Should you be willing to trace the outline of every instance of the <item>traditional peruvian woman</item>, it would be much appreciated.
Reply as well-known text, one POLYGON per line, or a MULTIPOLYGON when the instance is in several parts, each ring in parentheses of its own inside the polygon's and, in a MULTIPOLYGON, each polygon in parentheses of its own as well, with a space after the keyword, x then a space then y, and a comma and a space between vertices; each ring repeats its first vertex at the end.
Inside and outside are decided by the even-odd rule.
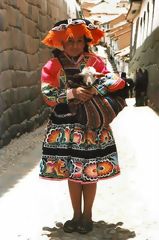
POLYGON ((72 232, 87 233, 93 229, 92 212, 92 208, 96 193, 96 187, 98 180, 103 180, 118 175, 120 171, 115 143, 110 125, 109 125, 116 115, 125 105, 125 101, 117 94, 119 90, 124 88, 126 82, 112 74, 110 75, 103 61, 93 53, 89 51, 89 46, 96 45, 104 34, 103 31, 97 28, 85 19, 68 19, 55 24, 43 41, 45 45, 52 47, 54 56, 43 66, 42 70, 41 81, 42 87, 41 87, 45 102, 52 108, 43 145, 43 151, 40 166, 40 177, 51 180, 68 180, 69 191, 73 209, 73 217, 64 224, 63 228, 65 232, 72 232), (95 71, 95 80, 89 87, 86 82, 82 82, 81 73, 84 68, 92 67, 95 71), (82 207, 82 198, 83 200, 83 210, 82 207))

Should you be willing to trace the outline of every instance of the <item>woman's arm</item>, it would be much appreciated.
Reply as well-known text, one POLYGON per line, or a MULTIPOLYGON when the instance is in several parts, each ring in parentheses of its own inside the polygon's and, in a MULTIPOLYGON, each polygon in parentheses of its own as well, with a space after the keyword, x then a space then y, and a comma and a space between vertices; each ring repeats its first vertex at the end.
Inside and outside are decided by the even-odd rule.
POLYGON ((92 56, 88 62, 88 66, 90 66, 94 67, 96 71, 105 75, 105 76, 98 80, 94 85, 94 86, 98 92, 98 93, 102 95, 106 95, 108 93, 112 93, 122 89, 125 87, 125 81, 116 75, 117 74, 111 73, 109 72, 105 64, 101 58, 97 56, 93 55, 92 56))
POLYGON ((64 83, 62 87, 61 83, 62 79, 60 79, 61 66, 57 59, 55 58, 54 58, 50 60, 43 66, 41 76, 41 89, 44 99, 45 102, 50 106, 54 106, 60 103, 67 103, 67 91, 65 88, 64 83))
POLYGON ((123 89, 125 86, 125 81, 122 79, 118 77, 114 74, 108 75, 107 77, 107 75, 104 77, 98 80, 96 84, 94 86, 97 90, 100 95, 106 95, 108 93, 114 93, 118 91, 119 90, 123 89))

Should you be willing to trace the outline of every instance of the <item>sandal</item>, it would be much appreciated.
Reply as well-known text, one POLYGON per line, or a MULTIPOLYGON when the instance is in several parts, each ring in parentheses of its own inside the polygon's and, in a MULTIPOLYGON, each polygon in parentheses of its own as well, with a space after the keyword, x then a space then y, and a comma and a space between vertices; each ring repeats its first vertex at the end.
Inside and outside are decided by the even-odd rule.
POLYGON ((64 232, 71 233, 77 230, 78 221, 76 221, 72 219, 73 220, 69 220, 65 222, 63 228, 64 232))
POLYGON ((93 230, 93 221, 82 221, 82 223, 81 221, 77 227, 77 232, 81 234, 85 234, 93 230))

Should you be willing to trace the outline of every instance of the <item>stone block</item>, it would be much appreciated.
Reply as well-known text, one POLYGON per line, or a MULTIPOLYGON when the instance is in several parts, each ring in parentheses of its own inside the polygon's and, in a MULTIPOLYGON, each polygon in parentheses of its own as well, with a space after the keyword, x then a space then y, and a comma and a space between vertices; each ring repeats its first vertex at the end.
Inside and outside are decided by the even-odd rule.
POLYGON ((0 3, 0 9, 5 9, 6 7, 5 0, 1 0, 0 3))
POLYGON ((48 48, 40 48, 38 53, 39 57, 39 62, 44 64, 45 63, 48 61, 51 56, 51 50, 48 48))
POLYGON ((11 109, 13 114, 12 118, 13 116, 12 123, 12 124, 16 124, 22 121, 19 121, 19 115, 18 106, 16 104, 12 104, 11 109))
POLYGON ((22 103, 16 104, 16 106, 12 109, 15 110, 16 113, 15 122, 19 124, 20 123, 24 121, 25 119, 25 115, 23 109, 23 104, 22 103))
POLYGON ((4 121, 2 116, 0 114, 0 127, 1 125, 0 130, 0 140, 1 138, 1 137, 5 131, 4 125, 4 121))
POLYGON ((24 51, 24 52, 26 51, 25 40, 25 35, 21 30, 14 28, 12 28, 10 32, 11 46, 12 49, 21 50, 19 51, 24 51))
POLYGON ((39 18, 39 26, 38 26, 40 30, 40 31, 45 32, 49 30, 48 27, 48 17, 46 16, 40 15, 39 18))
POLYGON ((19 130, 20 134, 22 134, 26 132, 27 132, 27 120, 24 120, 19 126, 19 130))
POLYGON ((47 11, 48 5, 46 0, 41 0, 40 13, 43 15, 47 15, 47 11))
POLYGON ((30 118, 37 114, 39 109, 41 105, 41 99, 42 98, 38 97, 32 101, 31 102, 29 112, 29 116, 30 118))
POLYGON ((8 20, 8 24, 11 26, 18 27, 17 24, 17 19, 20 13, 19 14, 19 10, 12 7, 8 7, 7 10, 8 17, 7 15, 8 20))
POLYGON ((7 109, 7 110, 3 112, 2 119, 2 120, 4 124, 5 125, 2 124, 3 127, 4 125, 4 131, 5 130, 7 130, 11 123, 10 120, 10 109, 7 109))
POLYGON ((30 89, 31 88, 25 87, 20 87, 16 89, 15 88, 15 92, 14 90, 17 101, 17 103, 21 103, 29 99, 30 93, 29 95, 30 89))
POLYGON ((0 77, 0 92, 10 88, 13 86, 12 83, 12 78, 14 71, 10 70, 6 71, 1 72, 0 77))
POLYGON ((22 30, 23 30, 24 21, 25 17, 22 13, 21 14, 19 10, 18 13, 16 17, 16 27, 22 30))
POLYGON ((3 101, 3 104, 6 108, 5 109, 9 108, 13 103, 11 97, 11 90, 13 89, 8 89, 8 90, 1 92, 1 97, 3 101))
POLYGON ((0 50, 1 52, 6 50, 12 48, 12 44, 11 35, 9 31, 2 31, 4 32, 0 32, 0 50))
POLYGON ((26 0, 28 3, 36 6, 39 6, 39 0, 26 0))
POLYGON ((17 0, 7 0, 7 4, 15 8, 17 8, 17 0))
POLYGON ((0 130, 0 139, 1 137, 4 133, 7 128, 6 127, 5 122, 3 114, 1 117, 0 115, 0 127, 1 125, 0 130))
POLYGON ((11 137, 8 131, 4 131, 6 132, 1 136, 1 142, 2 146, 4 146, 8 144, 11 140, 11 137))
POLYGON ((31 74, 29 80, 29 84, 31 85, 40 84, 40 79, 41 71, 37 71, 39 70, 31 72, 31 74))
MULTIPOLYGON (((0 93, 0 117, 1 117, 4 111, 7 107, 7 106, 2 97, 0 93)), ((1 126, 1 125, 0 124, 0 126, 1 126)))
POLYGON ((0 61, 0 72, 7 70, 10 68, 9 63, 9 61, 10 51, 4 51, 0 53, 0 59, 3 59, 3 61, 0 61))
POLYGON ((52 7, 51 8, 49 2, 48 4, 47 10, 47 14, 51 19, 52 15, 52 9, 51 11, 52 7))
POLYGON ((32 55, 37 53, 39 49, 39 39, 34 39, 30 36, 26 35, 24 39, 24 44, 26 47, 26 51, 27 53, 32 55))
POLYGON ((17 3, 18 8, 19 8, 21 13, 26 16, 28 16, 28 6, 29 6, 27 2, 24 0, 19 0, 17 3))
POLYGON ((36 6, 34 6, 30 4, 29 7, 29 15, 28 15, 30 19, 32 19, 34 22, 39 23, 39 17, 40 13, 39 12, 39 8, 36 6))
POLYGON ((12 77, 12 83, 14 87, 20 87, 33 85, 34 84, 30 83, 30 77, 32 73, 33 72, 21 71, 14 71, 14 73, 12 77))
POLYGON ((60 13, 60 8, 55 6, 52 8, 51 9, 51 15, 52 21, 57 22, 60 18, 61 14, 60 13))
POLYGON ((27 66, 28 68, 27 56, 26 54, 20 51, 16 50, 11 50, 13 51, 7 51, 10 53, 9 56, 9 68, 16 70, 26 70, 24 71, 28 70, 27 66))
POLYGON ((29 114, 29 110, 31 106, 31 102, 29 98, 28 100, 22 103, 21 103, 23 107, 23 112, 25 116, 25 119, 29 119, 30 118, 29 114))
POLYGON ((29 132, 33 130, 34 128, 34 120, 28 120, 26 126, 27 132, 29 132))
POLYGON ((27 64, 28 64, 27 67, 29 71, 32 70, 36 70, 38 67, 39 63, 39 59, 38 54, 33 55, 27 54, 27 61, 28 59, 27 64))
POLYGON ((36 97, 37 99, 37 95, 38 97, 41 91, 39 86, 37 85, 33 85, 35 86, 31 86, 29 89, 29 98, 31 101, 35 99, 36 97))
POLYGON ((24 33, 33 37, 33 38, 37 38, 37 27, 35 22, 27 18, 24 18, 23 31, 24 33))
POLYGON ((6 31, 7 30, 9 25, 8 22, 7 14, 7 10, 4 9, 0 9, 0 31, 6 31))
POLYGON ((19 124, 15 124, 15 125, 10 126, 8 130, 9 134, 11 138, 15 138, 18 134, 19 136, 18 132, 19 134, 19 124))
POLYGON ((48 117, 50 113, 50 109, 49 108, 45 108, 39 115, 39 120, 38 118, 39 125, 41 125, 46 121, 48 120, 48 117))

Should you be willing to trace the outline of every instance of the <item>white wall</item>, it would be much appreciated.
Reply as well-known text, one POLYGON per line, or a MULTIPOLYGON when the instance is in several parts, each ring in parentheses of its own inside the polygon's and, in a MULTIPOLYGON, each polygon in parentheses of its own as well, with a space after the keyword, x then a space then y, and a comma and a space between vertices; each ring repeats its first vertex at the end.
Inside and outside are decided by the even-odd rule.
POLYGON ((159 25, 159 1, 157 0, 155 2, 155 6, 154 17, 153 26, 153 30, 157 28, 159 25))
POLYGON ((132 41, 132 45, 134 45, 136 30, 137 32, 137 44, 136 46, 137 48, 141 46, 146 38, 152 33, 152 31, 156 29, 159 25, 159 16, 158 18, 159 10, 159 1, 155 0, 154 16, 153 13, 153 4, 154 0, 144 0, 142 3, 141 9, 139 15, 134 19, 133 24, 133 32, 132 41), (139 19, 139 24, 138 29, 136 29, 137 21, 138 17, 139 19), (145 19, 144 17, 145 15, 145 19))
POLYGON ((67 11, 68 17, 72 18, 76 18, 77 16, 77 8, 79 11, 79 6, 76 1, 77 0, 65 0, 65 1, 67 4, 67 11))

